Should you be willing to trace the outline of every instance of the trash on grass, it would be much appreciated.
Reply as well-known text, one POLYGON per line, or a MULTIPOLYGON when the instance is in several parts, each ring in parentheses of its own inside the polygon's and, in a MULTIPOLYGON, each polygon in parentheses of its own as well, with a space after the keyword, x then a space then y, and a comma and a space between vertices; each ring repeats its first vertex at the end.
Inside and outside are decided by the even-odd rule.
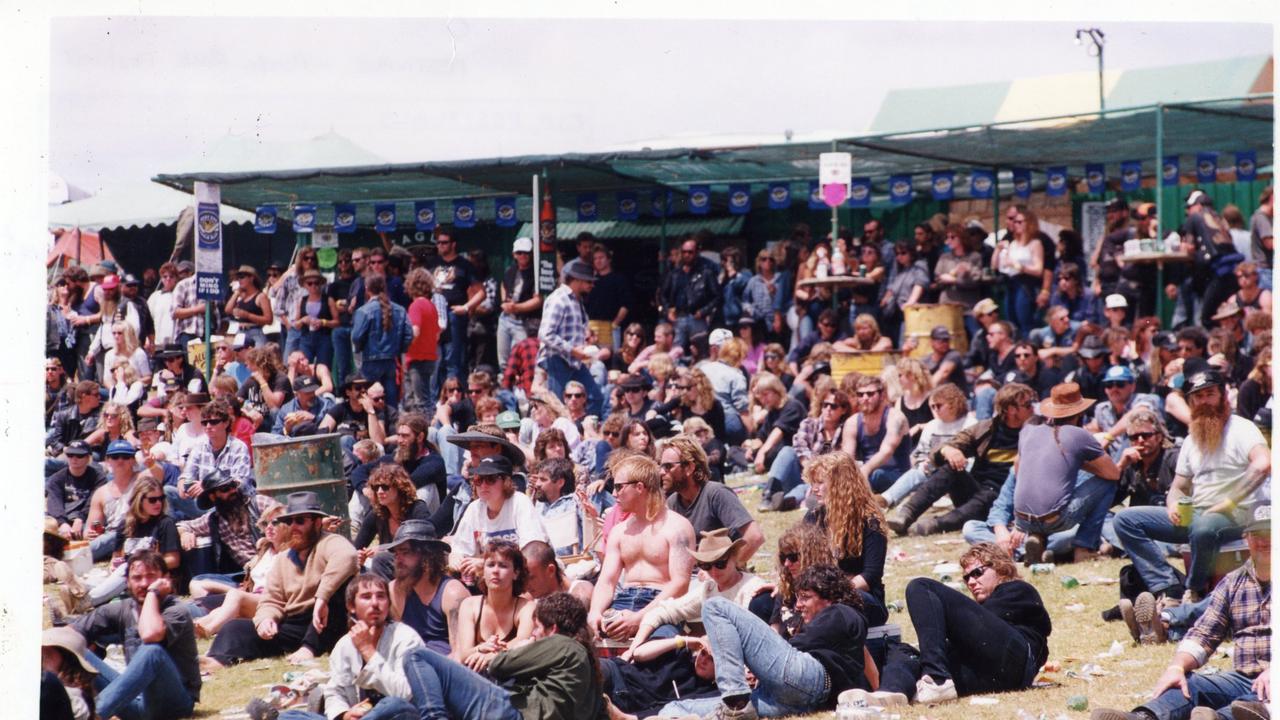
POLYGON ((1067 698, 1067 705, 1070 710, 1075 711, 1083 711, 1088 709, 1088 698, 1084 695, 1072 695, 1067 698))
POLYGON ((987 706, 996 705, 1000 702, 997 698, 982 696, 975 696, 970 699, 970 705, 987 706))
POLYGON ((1065 606, 1065 610, 1072 612, 1081 612, 1086 609, 1086 605, 1082 603, 1072 603, 1065 606))

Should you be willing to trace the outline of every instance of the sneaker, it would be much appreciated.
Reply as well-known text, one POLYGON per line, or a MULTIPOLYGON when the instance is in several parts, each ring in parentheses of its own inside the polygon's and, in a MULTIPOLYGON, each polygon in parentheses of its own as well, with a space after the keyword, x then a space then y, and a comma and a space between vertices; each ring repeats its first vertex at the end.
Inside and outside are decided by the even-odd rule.
POLYGON ((1140 625, 1137 621, 1133 602, 1127 598, 1123 598, 1118 602, 1118 607, 1121 616, 1125 623, 1134 642, 1140 643, 1142 630, 1140 625))
POLYGON ((272 704, 260 698, 254 698, 245 706, 245 713, 253 720, 277 720, 279 712, 272 704))
POLYGON ((1263 702, 1253 701, 1237 700, 1232 703, 1230 707, 1231 713, 1233 720, 1269 720, 1269 710, 1263 702))
POLYGON ((782 499, 783 494, 779 492, 765 494, 761 502, 756 508, 757 512, 763 513, 776 511, 782 499))
POLYGON ((1026 538, 1023 549, 1024 553, 1023 561, 1024 565, 1028 566, 1041 563, 1045 547, 1045 542, 1042 536, 1031 534, 1026 538))
POLYGON ((1133 603, 1133 611, 1135 619, 1140 629, 1139 642, 1143 644, 1163 644, 1167 639, 1163 624, 1160 618, 1155 597, 1149 592, 1142 592, 1133 603))
POLYGON ((751 702, 747 702, 741 709, 734 710, 722 702, 712 712, 702 716, 702 720, 758 720, 758 715, 756 710, 751 702))
POLYGON ((879 691, 871 692, 856 688, 843 691, 838 697, 838 705, 851 705, 859 707, 893 707, 910 705, 906 694, 886 691, 879 691))
POLYGON ((1090 715, 1090 720, 1154 720, 1154 716, 1148 713, 1136 712, 1127 712, 1119 710, 1103 708, 1097 708, 1092 711, 1090 715))
POLYGON ((934 704, 956 700, 958 696, 954 681, 948 677, 942 684, 938 684, 928 675, 924 675, 917 683, 917 690, 915 700, 916 704, 934 704))
MULTIPOLYGON (((1046 564, 1056 564, 1057 560, 1055 553, 1051 550, 1044 550, 1041 555, 1041 563, 1046 564)), ((1062 562, 1066 562, 1065 558, 1062 562)))

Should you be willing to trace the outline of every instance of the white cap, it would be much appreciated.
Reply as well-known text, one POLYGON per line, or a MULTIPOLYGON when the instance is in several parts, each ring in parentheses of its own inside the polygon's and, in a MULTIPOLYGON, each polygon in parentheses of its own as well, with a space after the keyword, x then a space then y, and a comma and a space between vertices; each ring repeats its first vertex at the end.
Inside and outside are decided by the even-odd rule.
POLYGON ((712 331, 709 337, 709 345, 713 347, 718 347, 733 337, 733 334, 727 329, 719 328, 712 331))
POLYGON ((1105 297, 1105 307, 1108 309, 1128 309, 1128 303, 1126 297, 1121 294, 1115 293, 1105 297))
POLYGON ((515 239, 513 246, 513 252, 532 252, 533 248, 532 241, 529 237, 519 237, 515 239))

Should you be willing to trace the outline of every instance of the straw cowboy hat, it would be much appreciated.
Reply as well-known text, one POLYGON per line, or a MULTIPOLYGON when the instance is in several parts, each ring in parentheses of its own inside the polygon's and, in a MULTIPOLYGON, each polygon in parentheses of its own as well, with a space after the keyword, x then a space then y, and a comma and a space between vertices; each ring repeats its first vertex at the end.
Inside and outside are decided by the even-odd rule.
POLYGON ((1043 417, 1054 419, 1072 417, 1083 412, 1093 405, 1097 401, 1082 397, 1078 383, 1064 383, 1052 387, 1050 398, 1040 403, 1040 413, 1043 417))
POLYGON ((743 539, 731 540, 727 527, 701 533, 703 538, 699 543, 697 550, 690 552, 697 562, 708 563, 715 562, 726 556, 736 557, 739 550, 744 544, 743 539))
POLYGON ((94 675, 98 675, 98 670, 89 662, 85 656, 87 649, 85 638, 71 626, 60 626, 45 629, 42 634, 42 647, 57 647, 67 650, 77 661, 83 670, 94 675))

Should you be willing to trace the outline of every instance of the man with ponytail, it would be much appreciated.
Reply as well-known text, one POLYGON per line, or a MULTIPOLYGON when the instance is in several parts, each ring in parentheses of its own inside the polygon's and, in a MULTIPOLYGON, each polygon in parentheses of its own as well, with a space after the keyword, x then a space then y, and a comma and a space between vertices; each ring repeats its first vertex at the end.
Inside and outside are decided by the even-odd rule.
POLYGON ((356 312, 353 319, 352 341, 355 349, 362 354, 361 374, 372 383, 380 382, 385 389, 387 405, 394 408, 398 402, 399 385, 396 381, 396 360, 407 350, 413 339, 412 327, 409 323, 405 309, 388 298, 385 275, 372 273, 367 276, 365 285, 369 299, 356 312))

